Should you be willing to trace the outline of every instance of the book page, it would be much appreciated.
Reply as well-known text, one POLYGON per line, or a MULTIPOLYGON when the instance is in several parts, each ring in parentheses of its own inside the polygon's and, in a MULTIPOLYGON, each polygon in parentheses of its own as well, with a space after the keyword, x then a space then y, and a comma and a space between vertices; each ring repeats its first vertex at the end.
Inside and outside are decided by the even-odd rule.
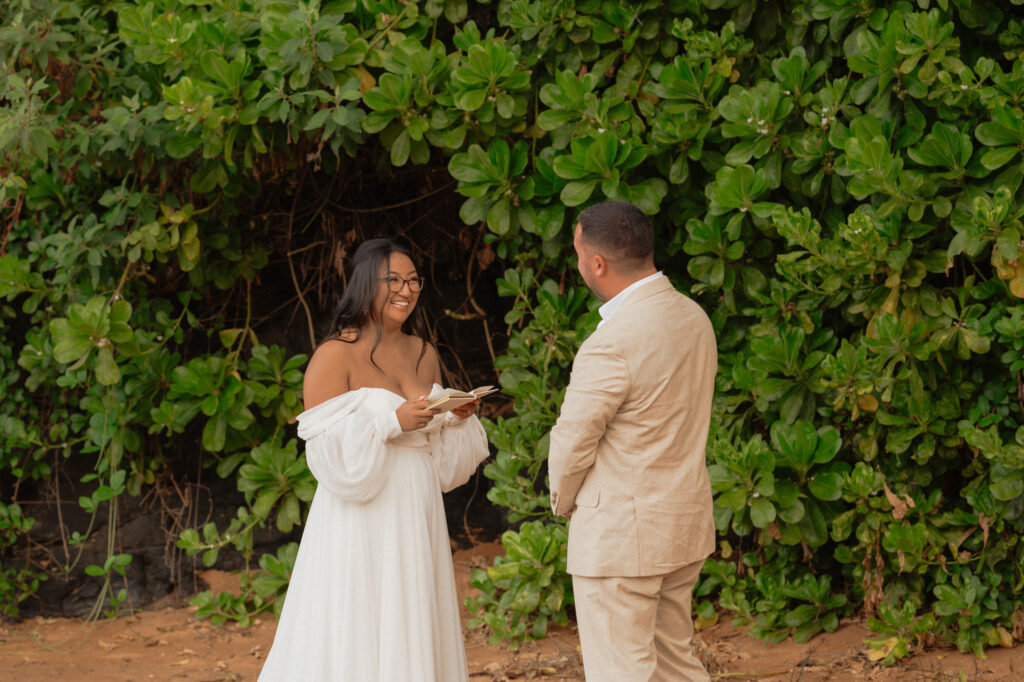
POLYGON ((442 411, 446 411, 469 403, 477 399, 498 391, 499 389, 489 385, 475 388, 470 392, 466 392, 451 388, 447 388, 436 391, 427 397, 430 402, 426 408, 442 411))

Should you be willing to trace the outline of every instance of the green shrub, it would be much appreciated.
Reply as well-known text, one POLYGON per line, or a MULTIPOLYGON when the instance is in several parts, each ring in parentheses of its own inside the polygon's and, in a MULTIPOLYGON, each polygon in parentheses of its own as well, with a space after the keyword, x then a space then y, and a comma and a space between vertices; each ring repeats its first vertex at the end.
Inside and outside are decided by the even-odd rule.
MULTIPOLYGON (((0 328, 0 466, 7 481, 43 481, 52 475, 53 457, 94 456, 95 492, 81 503, 89 511, 151 486, 173 444, 193 432, 219 475, 235 477, 247 503, 228 527, 186 531, 180 545, 212 562, 228 544, 251 559, 252 530, 273 521, 284 531, 300 523, 314 485, 285 426, 298 410, 299 354, 259 343, 251 325, 219 324, 197 316, 207 298, 229 291, 244 299, 277 246, 241 209, 269 174, 298 173, 291 149, 333 174, 350 154, 413 171, 444 163, 464 199, 460 215, 467 225, 487 224, 486 243, 502 264, 509 341, 497 367, 517 410, 486 425, 498 455, 484 470, 494 483, 488 495, 517 524, 492 575, 477 576, 479 618, 501 637, 537 636, 567 616, 561 526, 547 510, 544 459, 574 351, 596 318, 576 278, 570 237, 577 207, 607 198, 633 201, 655 219, 659 263, 676 284, 707 308, 719 336, 720 362, 709 461, 722 549, 707 565, 698 597, 747 619, 763 637, 808 637, 849 613, 864 613, 879 633, 898 639, 882 656, 891 663, 921 643, 922 623, 935 623, 940 637, 976 654, 1007 640, 1024 602, 1024 428, 1024 266, 1020 198, 1024 169, 1024 26, 1010 4, 967 0, 755 2, 751 0, 426 2, 215 0, 205 3, 23 0, 0 11, 0 55, 7 73, 0 87, 0 328)), ((208 612, 241 619, 271 604, 278 585, 242 606, 225 603, 208 612)), ((29 574, 3 583, 3 604, 17 604, 36 584, 29 574)), ((22 525, 2 547, 5 561, 30 528, 22 525)))

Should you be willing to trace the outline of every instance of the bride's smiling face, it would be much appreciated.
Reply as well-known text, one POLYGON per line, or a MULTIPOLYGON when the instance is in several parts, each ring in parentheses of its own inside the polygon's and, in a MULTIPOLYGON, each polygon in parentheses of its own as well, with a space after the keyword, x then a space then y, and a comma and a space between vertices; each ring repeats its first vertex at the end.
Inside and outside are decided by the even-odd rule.
POLYGON ((422 287, 422 281, 409 257, 402 253, 392 252, 388 258, 388 262, 382 266, 378 276, 378 287, 374 305, 374 312, 382 316, 381 322, 387 326, 401 327, 413 312, 422 287))

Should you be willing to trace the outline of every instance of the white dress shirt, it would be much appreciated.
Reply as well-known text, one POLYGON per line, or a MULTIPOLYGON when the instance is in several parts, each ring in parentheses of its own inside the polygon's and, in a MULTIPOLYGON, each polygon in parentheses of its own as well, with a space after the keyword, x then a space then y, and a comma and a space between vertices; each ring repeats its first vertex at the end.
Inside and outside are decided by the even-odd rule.
POLYGON ((601 305, 598 312, 602 318, 598 324, 598 329, 614 315, 630 292, 649 282, 664 276, 660 270, 652 274, 634 282, 622 290, 611 299, 601 305))

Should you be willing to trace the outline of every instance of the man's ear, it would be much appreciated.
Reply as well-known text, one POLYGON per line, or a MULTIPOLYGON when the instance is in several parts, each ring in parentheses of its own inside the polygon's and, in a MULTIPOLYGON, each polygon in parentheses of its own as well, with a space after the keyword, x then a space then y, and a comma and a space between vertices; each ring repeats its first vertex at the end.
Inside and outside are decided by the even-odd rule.
POLYGON ((606 275, 608 271, 607 266, 607 262, 600 254, 595 254, 592 258, 592 272, 597 276, 602 276, 606 275))

